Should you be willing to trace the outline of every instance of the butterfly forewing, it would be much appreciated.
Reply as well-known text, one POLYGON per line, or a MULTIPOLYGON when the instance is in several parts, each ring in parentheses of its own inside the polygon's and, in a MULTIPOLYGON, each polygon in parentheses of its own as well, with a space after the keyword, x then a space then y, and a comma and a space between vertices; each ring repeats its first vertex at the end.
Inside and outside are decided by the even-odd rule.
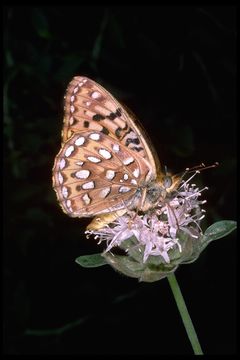
POLYGON ((142 129, 135 120, 113 96, 97 83, 85 77, 77 76, 69 84, 65 97, 65 111, 62 135, 62 148, 56 157, 53 172, 53 185, 62 208, 70 216, 86 217, 110 212, 130 206, 139 195, 141 187, 155 179, 160 168, 157 157, 154 152, 142 129))
POLYGON ((64 125, 62 135, 62 139, 63 143, 74 134, 87 129, 100 131, 115 138, 124 145, 149 161, 154 172, 156 173, 159 166, 158 159, 153 150, 152 145, 148 142, 145 134, 136 121, 112 95, 100 85, 88 78, 78 76, 73 78, 68 87, 65 98, 65 106, 64 125))

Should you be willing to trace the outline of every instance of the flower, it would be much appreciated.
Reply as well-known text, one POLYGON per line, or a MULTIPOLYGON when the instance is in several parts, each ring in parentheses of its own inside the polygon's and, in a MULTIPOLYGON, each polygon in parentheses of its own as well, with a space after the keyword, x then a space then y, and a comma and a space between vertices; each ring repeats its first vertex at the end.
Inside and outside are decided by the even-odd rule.
POLYGON ((155 281, 157 275, 158 279, 166 276, 177 268, 180 263, 194 261, 199 255, 201 247, 199 240, 203 234, 200 225, 201 220, 205 217, 205 210, 200 207, 207 201, 201 199, 201 193, 206 187, 200 190, 193 184, 189 183, 198 172, 196 171, 187 181, 183 181, 177 190, 168 197, 164 202, 160 200, 156 207, 143 214, 139 214, 131 210, 111 223, 98 230, 86 230, 87 235, 94 234, 99 243, 106 242, 106 249, 102 255, 113 267, 129 276, 137 277, 141 280, 148 281, 155 281), (112 252, 117 246, 125 251, 125 255, 117 255, 112 252))

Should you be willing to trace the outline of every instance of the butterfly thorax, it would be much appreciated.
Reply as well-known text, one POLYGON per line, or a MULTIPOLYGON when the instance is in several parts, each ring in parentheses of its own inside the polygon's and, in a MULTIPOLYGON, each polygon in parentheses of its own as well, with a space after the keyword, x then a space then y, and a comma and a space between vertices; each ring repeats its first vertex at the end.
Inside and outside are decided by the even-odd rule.
POLYGON ((160 203, 165 201, 176 188, 179 182, 176 178, 169 175, 162 175, 157 177, 157 179, 151 181, 145 184, 143 184, 136 195, 135 200, 132 204, 132 208, 138 208, 139 210, 144 212, 155 207, 160 203))
POLYGON ((146 186, 146 187, 142 189, 142 196, 140 202, 138 206, 139 209, 144 212, 157 206, 159 202, 165 198, 166 194, 165 195, 165 190, 160 184, 155 181, 154 181, 150 183, 146 186))

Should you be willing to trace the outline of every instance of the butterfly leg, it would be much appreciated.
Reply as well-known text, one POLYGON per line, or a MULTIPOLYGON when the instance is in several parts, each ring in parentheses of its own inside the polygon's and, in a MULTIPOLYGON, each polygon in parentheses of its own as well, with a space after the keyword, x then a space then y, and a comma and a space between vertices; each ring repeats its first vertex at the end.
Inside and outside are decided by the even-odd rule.
POLYGON ((127 211, 127 209, 123 209, 121 210, 120 210, 108 213, 109 214, 104 214, 96 216, 87 227, 87 230, 98 230, 111 223, 115 220, 121 216, 123 216, 127 211))
POLYGON ((146 197, 146 188, 144 188, 142 193, 140 201, 140 204, 136 207, 134 211, 130 211, 129 209, 128 213, 130 216, 129 222, 128 224, 128 228, 131 229, 134 222, 140 211, 144 211, 144 204, 146 197))

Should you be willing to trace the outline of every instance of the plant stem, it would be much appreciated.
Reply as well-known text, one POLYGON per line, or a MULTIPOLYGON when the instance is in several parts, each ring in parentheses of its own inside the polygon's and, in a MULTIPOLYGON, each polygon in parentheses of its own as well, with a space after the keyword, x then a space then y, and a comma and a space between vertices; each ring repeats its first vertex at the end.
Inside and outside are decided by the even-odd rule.
POLYGON ((168 280, 172 291, 179 311, 186 330, 188 336, 192 346, 195 355, 203 355, 203 353, 195 330, 190 316, 188 311, 183 297, 181 291, 174 273, 173 273, 168 276, 168 280))

